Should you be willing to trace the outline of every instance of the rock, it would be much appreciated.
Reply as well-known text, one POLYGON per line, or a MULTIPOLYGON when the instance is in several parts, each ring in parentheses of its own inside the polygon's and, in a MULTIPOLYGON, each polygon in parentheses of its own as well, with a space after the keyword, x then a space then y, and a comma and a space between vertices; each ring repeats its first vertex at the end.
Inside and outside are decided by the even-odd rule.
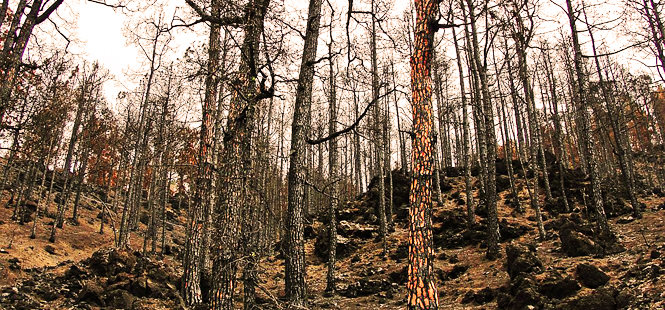
POLYGON ((442 281, 446 281, 456 279, 460 277, 463 274, 469 269, 469 265, 455 265, 450 271, 446 272, 445 273, 442 269, 439 275, 442 281))
POLYGON ((166 216, 167 220, 172 221, 176 220, 178 216, 177 215, 176 213, 171 210, 166 210, 166 216))
POLYGON ((446 180, 444 176, 441 176, 441 181, 440 179, 439 187, 442 193, 448 192, 453 189, 453 186, 446 180))
POLYGON ((581 287, 578 282, 569 276, 563 277, 557 272, 551 272, 540 284, 540 288, 539 292, 547 297, 561 299, 572 295, 578 291, 581 287))
POLYGON ((609 281, 610 277, 596 267, 592 265, 584 263, 577 265, 575 273, 578 279, 585 287, 592 288, 597 288, 605 284, 609 281))
MULTIPOLYGON (((317 233, 313 226, 310 224, 304 226, 304 238, 310 240, 316 238, 317 233)), ((327 229, 327 227, 323 229, 327 229)))
POLYGON ((499 292, 497 295, 496 300, 497 298, 497 308, 500 309, 507 309, 512 299, 512 296, 503 292, 499 292))
POLYGON ((461 301, 462 304, 467 304, 473 302, 473 301, 475 297, 475 292, 472 290, 468 290, 464 295, 461 301))
POLYGON ((457 256, 456 254, 451 256, 448 259, 448 260, 451 264, 455 264, 459 262, 458 254, 457 256))
POLYGON ((499 223, 499 229, 501 233, 501 242, 505 242, 514 239, 519 238, 533 229, 524 225, 514 224, 509 223, 506 219, 502 219, 499 223))
MULTIPOLYGON (((328 262, 329 238, 329 234, 327 230, 323 230, 320 234, 317 235, 316 240, 314 246, 314 253, 324 262, 328 262)), ((345 258, 349 256, 357 249, 357 245, 350 239, 342 236, 338 234, 336 242, 336 255, 337 259, 345 258)))
POLYGON ((656 259, 660 257, 661 255, 661 254, 657 249, 656 251, 655 249, 651 251, 650 254, 651 259, 656 259))
POLYGON ((490 302, 495 299, 495 294, 494 290, 490 289, 489 287, 485 287, 485 288, 476 293, 474 297, 474 300, 477 304, 482 305, 486 303, 490 302))
POLYGON ((599 289, 590 294, 580 296, 571 300, 562 307, 562 309, 579 310, 599 310, 616 309, 616 304, 614 296, 616 292, 609 290, 599 289))
POLYGON ((459 177, 461 174, 461 172, 459 168, 457 167, 446 167, 443 169, 443 173, 444 173, 446 177, 459 177))
POLYGON ((10 264, 9 267, 10 269, 15 270, 20 270, 21 268, 19 259, 14 257, 14 258, 9 259, 8 262, 10 264))
POLYGON ((57 255, 56 252, 55 248, 51 245, 46 245, 44 248, 46 252, 53 255, 57 255))
POLYGON ((397 248, 394 252, 390 254, 390 258, 397 261, 399 260, 400 261, 404 259, 408 258, 408 244, 406 243, 401 243, 403 244, 399 244, 397 248))
POLYGON ((634 221, 635 219, 635 218, 629 215, 625 215, 618 218, 620 219, 617 220, 617 224, 626 224, 634 221))
POLYGON ((96 252, 89 258, 84 261, 91 269, 101 276, 108 276, 118 274, 122 272, 130 272, 135 266, 137 261, 136 257, 128 252, 111 249, 103 249, 96 252))
POLYGON ((151 217, 149 213, 144 211, 140 214, 139 219, 140 222, 145 225, 148 225, 149 221, 150 221, 151 217))
POLYGON ((553 215, 557 215, 562 213, 566 213, 565 204, 563 197, 556 197, 552 200, 547 200, 543 205, 543 209, 553 215))
POLYGON ((512 282, 511 291, 513 298, 509 302, 501 301, 501 304, 505 305, 504 309, 518 310, 539 309, 542 307, 545 298, 538 292, 538 288, 533 279, 521 275, 512 282))
POLYGON ((132 281, 131 280, 130 289, 131 294, 137 297, 142 297, 149 296, 151 292, 151 291, 148 285, 148 280, 147 278, 142 276, 132 281))
POLYGON ((131 309, 135 299, 130 293, 125 290, 117 289, 107 294, 106 298, 105 300, 107 304, 113 308, 118 309, 131 309))
POLYGON ((570 229, 566 229, 561 231, 559 236, 561 241, 561 245, 562 249, 568 256, 573 257, 583 256, 596 254, 601 252, 603 250, 600 246, 580 232, 574 231, 570 229))
POLYGON ((407 279, 408 271, 406 266, 404 266, 399 272, 395 271, 388 274, 389 279, 394 283, 401 284, 399 285, 406 283, 407 279))
POLYGON ((496 192, 499 193, 504 191, 510 189, 510 179, 508 176, 502 175, 498 175, 496 178, 496 192))
POLYGON ((76 265, 72 265, 67 271, 65 274, 67 278, 74 278, 79 279, 85 276, 88 273, 86 271, 81 269, 80 267, 76 265))
POLYGON ((515 243, 511 243, 506 248, 507 263, 506 264, 507 270, 511 280, 515 279, 519 275, 534 272, 539 272, 542 267, 542 263, 534 253, 529 250, 527 246, 515 243))
POLYGON ((352 298, 373 295, 383 291, 387 291, 392 289, 391 283, 386 280, 378 280, 365 278, 361 278, 360 280, 355 283, 350 285, 347 289, 341 292, 341 295, 347 297, 352 298))
POLYGON ((96 281, 87 281, 84 286, 82 290, 77 299, 77 303, 81 302, 85 302, 94 304, 100 306, 106 306, 106 303, 103 298, 104 290, 100 283, 96 281))
POLYGON ((339 234, 351 238, 359 238, 364 240, 373 238, 378 235, 378 231, 376 227, 372 226, 364 225, 347 221, 340 221, 338 229, 339 234))

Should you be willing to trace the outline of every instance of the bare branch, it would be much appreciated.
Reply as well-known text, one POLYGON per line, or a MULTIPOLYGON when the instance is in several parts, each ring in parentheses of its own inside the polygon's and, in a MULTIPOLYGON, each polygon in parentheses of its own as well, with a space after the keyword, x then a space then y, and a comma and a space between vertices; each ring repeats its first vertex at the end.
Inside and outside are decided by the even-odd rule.
MULTIPOLYGON (((342 130, 331 134, 326 137, 315 140, 310 139, 306 139, 306 142, 311 145, 315 145, 323 143, 335 138, 350 131, 355 129, 359 124, 361 120, 365 117, 368 112, 370 107, 374 104, 380 99, 392 93, 395 90, 391 90, 373 100, 369 103, 363 112, 353 124, 342 130)), ((386 84, 379 86, 382 87, 386 84)))
POLYGON ((222 26, 237 26, 243 24, 243 15, 234 14, 228 15, 221 17, 212 16, 204 11, 205 10, 198 5, 192 0, 185 0, 186 3, 200 16, 203 21, 205 21, 222 26))

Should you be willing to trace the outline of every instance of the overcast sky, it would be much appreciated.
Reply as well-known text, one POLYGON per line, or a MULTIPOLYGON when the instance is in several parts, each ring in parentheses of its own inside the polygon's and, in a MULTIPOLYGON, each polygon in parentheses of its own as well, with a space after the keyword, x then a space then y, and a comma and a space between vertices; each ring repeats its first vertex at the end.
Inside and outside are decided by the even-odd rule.
MULTIPOLYGON (((126 39, 123 35, 122 30, 124 24, 128 17, 120 11, 116 12, 108 7, 86 1, 80 1, 74 9, 79 12, 77 37, 82 41, 80 48, 84 53, 83 57, 90 61, 97 60, 114 75, 116 80, 131 89, 132 84, 126 80, 124 72, 129 67, 139 69, 137 58, 140 57, 138 49, 132 45, 127 46, 126 39)), ((177 51, 175 55, 179 57, 187 47, 195 41, 205 39, 199 38, 192 32, 183 34, 181 33, 176 36, 177 51)), ((123 86, 114 82, 110 82, 105 85, 106 96, 109 101, 114 102, 118 92, 123 90, 123 86)), ((169 7, 167 15, 169 21, 177 5, 185 6, 184 1, 169 1, 169 7)))
MULTIPOLYGON (((122 33, 122 27, 128 17, 124 14, 102 5, 83 0, 71 4, 73 9, 79 13, 77 37, 84 42, 76 50, 82 50, 85 54, 85 58, 91 61, 97 60, 114 75, 116 79, 129 88, 134 87, 125 78, 124 72, 130 66, 139 70, 138 60, 138 49, 131 45, 126 47, 126 39, 122 33)), ((540 11, 549 22, 540 25, 538 32, 545 35, 558 36, 558 31, 552 31, 557 27, 565 27, 563 33, 568 31, 567 21, 562 14, 562 3, 557 6, 547 1, 540 1, 543 6, 540 11)), ((174 36, 178 49, 173 55, 177 57, 181 56, 184 50, 195 41, 205 41, 206 37, 200 37, 190 31, 189 33, 179 33, 174 36)), ((625 38, 621 38, 611 31, 598 32, 597 39, 604 38, 611 46, 610 50, 627 45, 625 38)), ((105 92, 108 100, 114 103, 117 93, 124 88, 113 82, 105 84, 105 92)), ((170 20, 176 7, 186 7, 184 0, 167 0, 168 6, 166 10, 166 19, 170 20)), ((400 15, 403 10, 407 7, 410 0, 395 0, 394 14, 400 15)), ((611 9, 605 8, 600 10, 606 13, 596 17, 603 21, 611 17, 607 15, 616 15, 618 8, 611 9)), ((286 5, 305 8, 308 1, 293 1, 287 0, 286 5)), ((631 62, 629 53, 622 53, 625 62, 631 62)), ((348 5, 346 0, 337 0, 339 7, 348 5)), ((584 35, 583 32, 581 36, 584 42, 584 35)), ((558 0, 554 2, 563 2, 558 0)))

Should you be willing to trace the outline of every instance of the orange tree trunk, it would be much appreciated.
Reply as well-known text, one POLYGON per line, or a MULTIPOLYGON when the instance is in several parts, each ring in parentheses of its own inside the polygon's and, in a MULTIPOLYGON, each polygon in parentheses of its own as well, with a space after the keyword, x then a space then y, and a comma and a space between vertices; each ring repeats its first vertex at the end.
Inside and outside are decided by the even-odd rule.
POLYGON ((433 256, 431 220, 432 206, 432 179, 433 169, 432 146, 432 83, 430 73, 431 69, 432 51, 436 22, 435 15, 438 11, 438 3, 433 0, 415 0, 416 13, 417 15, 414 40, 414 53, 411 58, 411 77, 413 112, 413 131, 416 137, 413 141, 412 164, 413 176, 410 193, 409 261, 407 289, 408 293, 408 309, 438 309, 438 298, 436 289, 433 279, 433 256))

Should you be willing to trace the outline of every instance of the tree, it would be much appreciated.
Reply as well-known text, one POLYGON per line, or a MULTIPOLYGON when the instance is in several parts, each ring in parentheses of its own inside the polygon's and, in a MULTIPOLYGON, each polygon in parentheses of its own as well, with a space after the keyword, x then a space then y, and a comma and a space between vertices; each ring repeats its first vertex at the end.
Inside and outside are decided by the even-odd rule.
POLYGON ((303 217, 303 205, 305 197, 305 167, 306 146, 305 141, 310 133, 311 119, 311 102, 314 68, 318 42, 321 13, 322 0, 310 0, 308 11, 308 17, 305 35, 305 41, 298 80, 291 133, 290 165, 288 173, 288 206, 286 228, 285 292, 291 307, 297 308, 306 307, 305 259, 303 217))
MULTIPOLYGON (((213 146, 214 128, 212 121, 213 111, 218 95, 217 78, 219 67, 220 45, 220 35, 221 25, 211 22, 208 46, 208 64, 205 82, 205 92, 202 104, 202 118, 200 131, 198 157, 198 172, 194 197, 194 206, 190 207, 190 218, 189 231, 190 235, 188 239, 186 252, 188 255, 184 261, 184 266, 182 294, 187 304, 194 305, 202 302, 200 288, 200 273, 205 269, 209 244, 209 229, 212 213, 210 192, 212 188, 212 161, 213 146)), ((221 1, 211 0, 211 16, 219 19, 221 7, 221 1)))
POLYGON ((411 157, 413 174, 409 199, 410 204, 409 217, 409 238, 407 296, 409 309, 438 309, 438 294, 434 283, 432 231, 431 225, 432 201, 432 176, 433 172, 432 141, 434 136, 432 120, 432 95, 431 64, 433 56, 433 48, 434 35, 436 31, 434 21, 438 12, 438 2, 427 0, 415 0, 416 18, 413 55, 410 60, 411 64, 411 78, 413 113, 413 151, 411 157))
POLYGON ((574 58, 573 63, 574 67, 575 81, 573 94, 578 107, 578 111, 581 115, 582 129, 583 141, 586 151, 585 157, 589 167, 589 174, 591 181, 592 189, 593 205, 597 216, 596 221, 597 227, 603 239, 608 238, 612 236, 604 209, 601 190, 601 184, 599 175, 597 158, 591 124, 591 119, 587 95, 586 81, 586 77, 583 73, 582 64, 582 55, 578 37, 578 31, 576 25, 576 13, 573 9, 572 4, 572 0, 566 0, 567 11, 573 44, 574 58))
POLYGON ((58 204, 58 214, 51 230, 49 241, 54 243, 56 239, 56 228, 62 228, 64 224, 64 214, 71 189, 71 184, 68 184, 70 171, 72 168, 72 164, 75 147, 79 138, 79 130, 81 126, 84 111, 88 109, 88 106, 98 92, 98 89, 108 77, 108 71, 104 70, 98 63, 93 63, 92 65, 84 64, 82 71, 80 74, 76 97, 78 105, 73 127, 64 164, 64 168, 62 172, 62 176, 65 180, 62 193, 61 198, 58 204))
POLYGON ((469 146, 470 148, 470 130, 468 120, 467 100, 464 81, 464 77, 459 45, 456 36, 455 28, 453 26, 452 31, 458 67, 462 105, 463 145, 462 143, 463 162, 465 181, 466 204, 467 208, 467 221, 470 228, 476 223, 475 218, 475 207, 473 197, 471 179, 471 156, 469 146))
MULTIPOLYGON (((26 0, 19 0, 13 12, 13 16, 7 31, 7 36, 4 41, 3 48, 0 54, 0 119, 3 119, 5 114, 12 106, 10 101, 12 92, 17 82, 17 78, 24 67, 22 60, 24 54, 29 40, 32 36, 33 31, 36 26, 47 20, 52 13, 65 1, 63 0, 57 0, 47 6, 43 0, 34 0, 30 3, 26 0), (25 8, 30 8, 27 12, 25 8)), ((0 27, 4 24, 5 19, 8 7, 9 1, 3 1, 0 11, 0 27)))
MULTIPOLYGON (((253 230, 253 226, 242 220, 242 216, 252 215, 257 203, 253 178, 258 177, 255 173, 255 168, 251 160, 254 129, 258 103, 264 99, 272 97, 274 87, 266 88, 266 79, 259 80, 259 75, 265 75, 260 68, 259 58, 261 37, 264 31, 264 21, 270 0, 253 0, 246 4, 242 26, 244 35, 240 51, 240 61, 236 80, 231 84, 233 95, 230 104, 226 130, 223 137, 224 147, 221 151, 220 162, 224 164, 220 169, 220 182, 226 185, 220 187, 218 205, 215 209, 213 237, 212 270, 211 305, 212 309, 233 309, 233 297, 235 289, 239 257, 243 252, 242 237, 246 243, 247 234, 241 235, 242 231, 253 230)), ((245 309, 254 309, 254 278, 245 271, 245 309)), ((202 18, 215 18, 205 14, 194 4, 190 3, 202 18)), ((248 264, 244 267, 251 270, 253 266, 248 264)), ((224 21, 216 21, 222 25, 226 25, 224 21)))
MULTIPOLYGON (((477 101, 479 102, 482 95, 482 106, 477 107, 482 117, 479 121, 481 129, 480 136, 484 136, 484 140, 479 139, 481 157, 485 155, 485 162, 480 164, 485 181, 484 187, 488 213, 488 240, 486 257, 489 259, 495 259, 500 256, 498 243, 499 239, 499 232, 497 208, 496 177, 496 137, 494 123, 494 114, 489 89, 487 69, 487 65, 481 61, 480 49, 478 39, 478 32, 476 24, 476 15, 473 0, 467 0, 466 3, 468 7, 469 23, 471 27, 470 36, 467 32, 467 41, 470 46, 470 55, 471 69, 477 76, 474 82, 477 101)), ((462 4, 462 10, 465 15, 466 13, 463 2, 462 4)))

